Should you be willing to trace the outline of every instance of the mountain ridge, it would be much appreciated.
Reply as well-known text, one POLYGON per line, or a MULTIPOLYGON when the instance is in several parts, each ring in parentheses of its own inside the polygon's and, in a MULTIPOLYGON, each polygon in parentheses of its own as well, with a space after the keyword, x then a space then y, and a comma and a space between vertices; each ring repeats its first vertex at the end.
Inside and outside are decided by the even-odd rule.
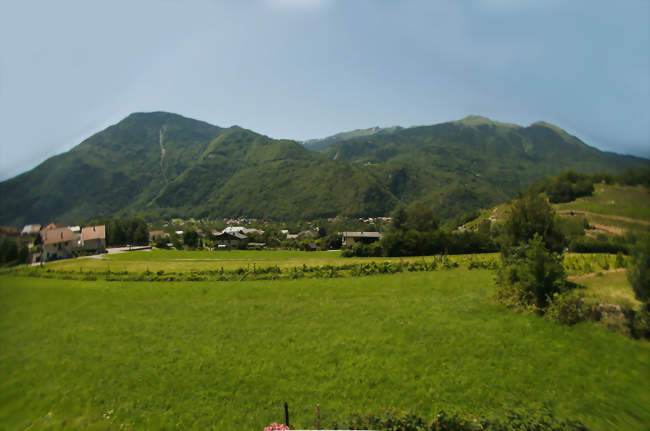
POLYGON ((497 122, 484 117, 470 116, 457 121, 425 126, 359 129, 354 133, 343 132, 320 151, 312 151, 305 145, 292 140, 272 138, 238 126, 221 127, 168 112, 134 113, 86 139, 69 151, 50 158, 32 169, 0 183, 0 224, 19 224, 56 219, 72 223, 91 218, 140 213, 148 218, 246 216, 271 219, 301 219, 336 216, 375 216, 388 214, 396 205, 421 199, 438 208, 442 218, 454 217, 459 212, 497 204, 534 181, 565 169, 591 172, 595 170, 615 170, 650 166, 650 160, 600 151, 555 126, 538 122, 526 127, 497 122))

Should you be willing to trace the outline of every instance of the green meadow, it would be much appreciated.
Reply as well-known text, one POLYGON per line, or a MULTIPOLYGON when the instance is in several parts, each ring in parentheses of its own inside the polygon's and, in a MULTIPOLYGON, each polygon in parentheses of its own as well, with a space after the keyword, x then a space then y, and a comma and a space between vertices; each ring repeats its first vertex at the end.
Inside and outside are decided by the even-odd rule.
MULTIPOLYGON (((313 266, 334 265, 338 266, 377 261, 386 262, 430 262, 434 260, 435 256, 396 258, 356 257, 348 258, 342 257, 340 251, 322 251, 312 252, 281 250, 243 250, 221 251, 198 251, 164 250, 155 249, 150 251, 136 251, 110 255, 105 255, 101 258, 85 258, 48 263, 44 266, 53 270, 70 271, 103 272, 107 270, 116 271, 154 271, 200 271, 224 269, 229 270, 240 268, 267 267, 293 268, 304 265, 313 266)), ((493 253, 472 255, 473 259, 497 258, 499 254, 493 253)), ((459 263, 469 259, 470 255, 455 255, 448 258, 459 263)))
POLYGON ((553 205, 560 210, 577 210, 586 211, 599 214, 619 216, 634 219, 639 219, 647 224, 647 220, 650 220, 650 191, 646 188, 642 186, 632 186, 606 185, 596 184, 593 196, 582 197, 568 203, 553 205))
MULTIPOLYGON (((548 408, 561 418, 580 419, 592 429, 642 430, 650 423, 650 345, 590 323, 563 326, 536 316, 514 313, 491 299, 495 274, 487 270, 453 270, 333 279, 227 282, 133 282, 79 281, 0 275, 0 429, 220 429, 261 430, 271 422, 283 420, 282 402, 290 403, 292 429, 314 428, 314 404, 321 404, 321 423, 326 426, 355 412, 368 412, 390 407, 413 410, 424 417, 433 417, 439 409, 459 409, 476 415, 499 414, 507 410, 548 408)), ((111 257, 111 262, 128 261, 137 254, 111 257)))

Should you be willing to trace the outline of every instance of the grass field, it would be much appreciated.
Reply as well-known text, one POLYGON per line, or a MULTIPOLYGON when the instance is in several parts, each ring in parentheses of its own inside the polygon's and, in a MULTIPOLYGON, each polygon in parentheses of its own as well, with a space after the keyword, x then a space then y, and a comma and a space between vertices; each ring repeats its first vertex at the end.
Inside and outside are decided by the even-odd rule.
MULTIPOLYGON (((626 186, 595 184, 594 195, 577 199, 571 202, 552 205, 554 209, 564 216, 568 217, 570 213, 587 218, 590 224, 611 227, 613 231, 647 232, 650 228, 650 190, 641 186, 626 186)), ((507 217, 509 205, 506 203, 491 209, 482 211, 480 216, 464 225, 470 229, 476 228, 482 221, 491 217, 498 221, 503 222, 507 217)))
POLYGON ((640 309, 643 304, 635 298, 633 290, 627 278, 627 273, 623 270, 612 270, 608 271, 589 274, 580 276, 570 277, 570 280, 585 287, 583 291, 585 298, 602 302, 640 309))
POLYGON ((631 219, 650 220, 650 191, 646 188, 639 186, 634 187, 630 186, 606 185, 596 184, 593 196, 584 197, 568 203, 553 205, 560 210, 578 210, 587 211, 593 213, 626 217, 631 219))
MULTIPOLYGON (((244 268, 277 266, 283 268, 288 268, 300 266, 345 265, 359 263, 391 261, 395 262, 422 261, 431 261, 437 257, 433 256, 402 258, 348 258, 342 257, 339 251, 306 252, 302 251, 278 250, 264 250, 202 251, 158 250, 154 249, 150 251, 137 251, 111 255, 104 255, 102 259, 86 258, 47 263, 47 267, 60 270, 78 270, 98 272, 103 272, 109 269, 113 271, 168 271, 213 270, 221 268, 228 269, 244 268)), ((468 259, 470 255, 456 255, 448 258, 459 262, 468 259)), ((499 254, 492 254, 473 255, 472 258, 477 259, 492 257, 496 258, 499 254)))
POLYGON ((365 412, 386 406, 410 409, 430 418, 438 408, 459 408, 477 414, 546 405, 561 417, 579 418, 595 429, 643 430, 650 421, 650 389, 646 383, 650 372, 650 345, 588 323, 567 327, 534 316, 513 313, 490 299, 494 275, 488 270, 455 270, 358 278, 251 282, 171 282, 165 283, 50 280, 1 276, 0 286, 0 428, 11 429, 161 429, 219 429, 260 430, 271 422, 282 420, 282 401, 290 402, 293 428, 313 427, 314 404, 320 403, 324 424, 355 411, 365 412))

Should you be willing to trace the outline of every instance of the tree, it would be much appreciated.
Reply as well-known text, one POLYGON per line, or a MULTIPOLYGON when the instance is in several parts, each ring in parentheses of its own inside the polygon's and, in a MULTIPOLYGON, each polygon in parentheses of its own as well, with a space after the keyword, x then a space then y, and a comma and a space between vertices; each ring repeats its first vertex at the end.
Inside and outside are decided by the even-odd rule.
POLYGON ((546 249, 543 239, 539 234, 535 234, 533 238, 526 243, 512 248, 509 254, 503 257, 504 263, 498 274, 498 281, 497 298, 510 305, 521 307, 533 306, 538 310, 545 309, 553 295, 560 292, 566 284, 566 274, 561 260, 561 256, 546 249))
POLYGON ((438 230, 439 226, 439 220, 435 215, 433 209, 422 201, 415 201, 406 207, 400 206, 393 214, 393 231, 403 231, 414 230, 420 232, 429 232, 438 230))
POLYGON ((634 291, 636 298, 645 304, 648 309, 650 306, 650 234, 646 234, 639 237, 631 251, 632 253, 628 270, 628 278, 634 291))
POLYGON ((559 229, 555 212, 546 199, 535 193, 530 192, 524 195, 521 195, 513 201, 510 209, 510 213, 504 225, 504 248, 506 251, 511 247, 527 243, 536 235, 540 236, 546 248, 551 251, 561 251, 564 246, 564 239, 559 229))
POLYGON ((146 223, 139 223, 135 229, 133 239, 133 243, 137 245, 147 245, 149 240, 149 236, 148 229, 146 223))
POLYGON ((195 230, 191 229, 187 229, 183 234, 183 241, 185 245, 191 248, 196 248, 198 245, 199 238, 198 234, 195 230))
POLYGON ((391 214, 392 220, 392 227, 394 231, 399 231, 406 230, 407 216, 405 206, 401 205, 391 214))

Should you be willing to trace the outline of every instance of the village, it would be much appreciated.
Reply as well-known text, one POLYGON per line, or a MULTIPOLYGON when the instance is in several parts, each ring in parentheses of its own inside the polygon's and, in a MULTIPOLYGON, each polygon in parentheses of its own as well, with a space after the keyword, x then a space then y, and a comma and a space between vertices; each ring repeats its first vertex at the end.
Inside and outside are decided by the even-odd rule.
POLYGON ((17 259, 19 263, 38 264, 51 261, 88 256, 99 256, 103 254, 155 248, 162 249, 190 249, 223 250, 241 249, 258 250, 270 248, 280 248, 306 251, 327 250, 338 250, 358 243, 369 244, 383 239, 383 232, 367 230, 381 223, 390 223, 391 217, 353 219, 353 223, 340 218, 333 218, 314 226, 311 221, 292 226, 294 233, 284 224, 275 224, 242 218, 225 218, 220 223, 226 226, 221 229, 209 228, 210 223, 201 223, 191 219, 187 221, 177 219, 161 224, 146 224, 146 232, 138 238, 133 237, 111 238, 111 223, 83 226, 75 225, 69 226, 56 222, 51 222, 44 226, 40 224, 27 224, 21 230, 12 226, 0 226, 0 244, 12 241, 17 244, 18 250, 25 250, 24 255, 17 259), (329 225, 351 225, 359 229, 355 231, 341 231, 329 232, 329 225))

